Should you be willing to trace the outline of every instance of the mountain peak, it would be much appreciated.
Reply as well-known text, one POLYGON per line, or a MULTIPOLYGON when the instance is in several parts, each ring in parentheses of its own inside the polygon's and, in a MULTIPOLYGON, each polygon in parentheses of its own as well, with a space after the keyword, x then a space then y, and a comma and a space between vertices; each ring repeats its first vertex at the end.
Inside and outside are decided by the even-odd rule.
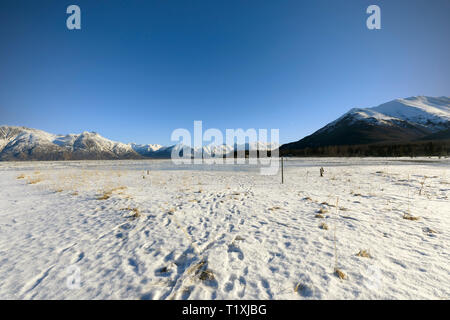
POLYGON ((129 145, 107 139, 95 132, 91 132, 85 131, 80 134, 57 135, 34 129, 24 127, 4 126, 0 126, 0 160, 66 160, 111 159, 138 159, 143 157, 129 145))
POLYGON ((410 141, 423 138, 429 135, 445 131, 450 128, 450 99, 446 97, 415 96, 406 98, 393 100, 375 107, 367 108, 354 108, 350 110, 336 120, 328 124, 311 135, 296 142, 284 145, 283 149, 300 149, 334 145, 343 145, 366 144, 382 142, 398 142, 410 141))
POLYGON ((445 129, 450 119, 450 99, 447 97, 438 97, 416 96, 407 98, 394 100, 369 109, 370 109, 385 115, 400 120, 418 124, 426 127, 435 132, 445 129))

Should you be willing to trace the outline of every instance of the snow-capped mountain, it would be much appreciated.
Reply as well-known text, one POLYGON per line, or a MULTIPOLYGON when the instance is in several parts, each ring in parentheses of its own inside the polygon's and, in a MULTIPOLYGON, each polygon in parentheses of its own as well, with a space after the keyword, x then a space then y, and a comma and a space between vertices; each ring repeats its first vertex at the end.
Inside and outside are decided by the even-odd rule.
POLYGON ((171 145, 173 146, 162 147, 154 151, 145 155, 152 158, 171 158, 172 154, 178 154, 179 157, 182 157, 185 152, 193 157, 202 157, 202 155, 205 157, 209 156, 216 157, 223 156, 232 157, 233 151, 266 150, 273 150, 279 147, 279 145, 275 143, 266 143, 258 141, 256 142, 242 144, 228 145, 224 144, 220 145, 212 144, 206 145, 199 147, 193 147, 181 144, 171 145))
POLYGON ((322 130, 326 130, 331 129, 345 119, 351 123, 363 121, 373 124, 380 125, 390 125, 404 122, 425 127, 431 131, 436 132, 448 128, 450 120, 450 98, 446 97, 433 98, 429 97, 420 96, 418 97, 412 97, 404 99, 397 99, 372 108, 353 108, 338 119, 325 126, 322 130))
POLYGON ((440 97, 436 98, 432 97, 418 96, 420 97, 412 97, 404 99, 398 99, 373 108, 372 111, 394 118, 422 125, 428 128, 434 132, 440 131, 448 128, 450 120, 450 98, 446 97, 440 97))
POLYGON ((170 158, 173 152, 177 153, 181 156, 183 152, 188 152, 192 155, 196 154, 209 154, 216 155, 221 154, 226 155, 233 152, 233 150, 261 150, 265 148, 271 150, 278 147, 278 145, 268 143, 256 142, 248 144, 234 146, 222 145, 208 145, 197 148, 187 147, 181 144, 166 147, 156 144, 146 144, 144 145, 132 143, 126 144, 107 139, 94 132, 85 132, 78 134, 56 135, 40 130, 23 127, 7 126, 0 126, 0 160, 90 160, 113 159, 170 158))
POLYGON ((281 150, 311 148, 323 146, 365 144, 383 142, 402 142, 423 139, 430 135, 445 131, 450 128, 450 97, 431 97, 419 96, 402 99, 398 99, 370 108, 353 108, 338 119, 328 124, 311 135, 295 142, 281 146, 281 150))
POLYGON ((84 132, 80 134, 57 135, 48 133, 44 131, 30 128, 9 126, 0 126, 0 160, 53 160, 86 159, 119 159, 140 158, 140 155, 129 145, 109 140, 94 132, 84 132))
POLYGON ((158 144, 144 144, 146 145, 132 143, 128 145, 130 145, 134 151, 143 156, 147 156, 151 155, 164 147, 158 144))
POLYGON ((204 146, 201 148, 194 148, 195 151, 202 149, 204 153, 213 154, 227 154, 234 151, 247 151, 252 150, 250 151, 263 150, 273 150, 279 147, 279 145, 275 143, 258 141, 248 143, 229 145, 225 144, 219 145, 212 144, 204 146))

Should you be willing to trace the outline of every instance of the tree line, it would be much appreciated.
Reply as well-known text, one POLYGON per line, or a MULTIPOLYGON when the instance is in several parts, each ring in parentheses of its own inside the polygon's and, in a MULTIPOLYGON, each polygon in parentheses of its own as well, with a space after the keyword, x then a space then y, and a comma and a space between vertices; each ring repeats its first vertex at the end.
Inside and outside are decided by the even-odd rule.
POLYGON ((435 156, 450 156, 450 140, 436 140, 434 141, 422 141, 403 143, 395 143, 356 145, 342 145, 324 146, 300 149, 288 149, 281 147, 280 152, 280 156, 291 156, 306 157, 310 156, 325 157, 364 157, 368 156, 375 157, 398 157, 435 156))

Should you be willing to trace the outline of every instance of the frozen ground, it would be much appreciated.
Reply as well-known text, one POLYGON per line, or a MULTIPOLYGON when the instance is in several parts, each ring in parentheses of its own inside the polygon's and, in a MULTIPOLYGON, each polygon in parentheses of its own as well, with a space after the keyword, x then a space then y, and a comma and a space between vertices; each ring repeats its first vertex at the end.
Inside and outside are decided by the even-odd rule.
POLYGON ((0 162, 0 299, 343 299, 450 299, 450 159, 418 159, 414 162, 406 159, 326 159, 288 160, 285 167, 285 184, 280 185, 280 176, 261 176, 258 171, 247 166, 227 166, 209 170, 174 167, 170 161, 0 162), (356 256, 360 250, 366 250, 370 257, 356 256), (337 267, 347 279, 340 279, 335 272, 337 267), (325 178, 318 177, 321 165, 325 170, 325 178))

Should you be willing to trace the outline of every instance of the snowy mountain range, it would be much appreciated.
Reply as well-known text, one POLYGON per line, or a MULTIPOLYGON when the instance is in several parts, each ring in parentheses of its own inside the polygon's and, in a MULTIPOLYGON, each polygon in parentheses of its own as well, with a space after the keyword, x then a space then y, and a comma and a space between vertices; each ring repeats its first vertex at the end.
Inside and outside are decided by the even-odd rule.
MULTIPOLYGON (((0 161, 25 160, 99 160, 122 159, 165 158, 170 158, 174 149, 181 154, 185 146, 180 144, 164 147, 157 144, 147 144, 143 145, 131 143, 127 144, 109 140, 94 132, 84 132, 80 134, 54 135, 41 130, 23 127, 7 126, 0 126, 0 161)), ((261 149, 264 145, 260 142, 256 142, 250 144, 230 146, 226 145, 209 145, 198 148, 188 148, 191 154, 195 152, 214 154, 228 154, 233 152, 233 150, 251 150, 261 149)), ((275 149, 279 145, 264 144, 270 149, 275 149)))
POLYGON ((450 139, 450 97, 432 97, 418 96, 402 99, 398 99, 370 108, 353 108, 338 119, 328 124, 314 133, 296 142, 283 145, 280 150, 297 150, 322 146, 368 144, 375 143, 405 142, 419 140, 450 139))
MULTIPOLYGON (((424 140, 441 140, 450 139, 450 97, 431 97, 419 96, 402 99, 398 99, 370 108, 353 108, 338 119, 328 124, 311 135, 298 141, 281 146, 279 151, 298 150, 323 146, 344 145, 358 145, 378 143, 405 142, 424 140)), ((0 161, 17 160, 86 160, 121 159, 170 158, 173 150, 179 153, 186 147, 182 145, 164 146, 156 144, 147 144, 143 145, 131 143, 127 144, 109 140, 94 132, 83 132, 79 134, 55 135, 41 130, 11 126, 0 126, 0 161)), ((188 148, 189 153, 230 154, 238 150, 261 150, 266 148, 272 150, 279 147, 275 144, 257 142, 243 145, 207 145, 200 148, 188 148)))

